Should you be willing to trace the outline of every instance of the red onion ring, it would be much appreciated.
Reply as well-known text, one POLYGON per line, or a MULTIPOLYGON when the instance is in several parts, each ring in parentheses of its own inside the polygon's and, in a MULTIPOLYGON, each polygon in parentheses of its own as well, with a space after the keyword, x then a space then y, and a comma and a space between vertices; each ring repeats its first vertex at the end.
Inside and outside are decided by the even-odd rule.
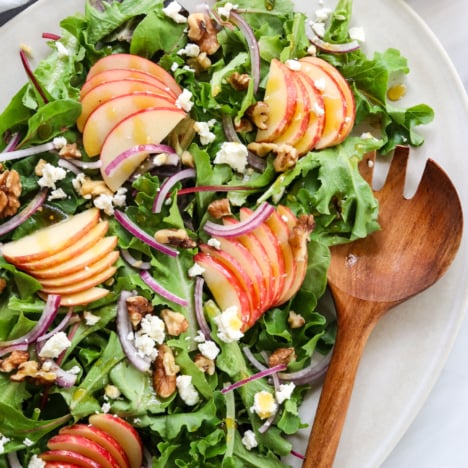
POLYGON ((309 366, 302 369, 298 371, 285 373, 279 373, 278 376, 281 380, 289 381, 293 382, 297 385, 311 384, 321 379, 325 374, 327 370, 331 357, 332 353, 330 352, 319 361, 320 362, 310 364, 309 366))
POLYGON ((145 261, 139 260, 134 257, 131 254, 128 249, 121 249, 120 251, 124 260, 132 267, 137 269, 146 270, 150 269, 151 267, 150 263, 145 261))
POLYGON ((17 132, 12 135, 5 148, 2 152, 10 152, 14 150, 18 144, 20 140, 20 136, 17 132))
POLYGON ((61 36, 58 35, 54 33, 47 32, 43 32, 42 34, 42 38, 45 39, 56 41, 61 39, 61 36))
POLYGON ((73 310, 74 309, 70 308, 66 315, 65 315, 60 323, 52 330, 47 333, 44 334, 37 338, 36 342, 39 343, 46 340, 52 336, 60 331, 62 331, 69 323, 73 314, 73 310))
POLYGON ((175 174, 165 179, 165 180, 161 185, 157 194, 154 200, 152 210, 155 213, 160 213, 169 193, 176 183, 188 178, 193 178, 197 175, 194 169, 189 168, 178 172, 175 174))
POLYGON ((67 159, 61 159, 58 161, 58 165, 63 168, 71 172, 76 175, 77 175, 82 172, 81 171, 76 165, 67 159))
POLYGON ((141 279, 155 292, 163 297, 168 300, 184 307, 187 307, 189 304, 187 300, 180 297, 176 295, 169 291, 165 288, 153 277, 151 275, 148 271, 144 270, 140 272, 141 279))
POLYGON ((49 101, 46 95, 44 90, 37 79, 33 72, 31 68, 26 54, 24 50, 20 50, 20 57, 25 71, 29 79, 41 97, 44 103, 47 104, 49 101))
POLYGON ((194 304, 195 312, 198 325, 201 331, 207 340, 211 338, 211 332, 208 324, 205 317, 203 307, 203 300, 202 295, 204 283, 204 279, 202 277, 198 276, 195 281, 194 304))
POLYGON ((79 159, 67 160, 61 159, 59 162, 66 161, 77 168, 82 169, 92 169, 90 170, 96 169, 100 169, 102 165, 101 161, 100 160, 90 161, 84 161, 79 159))
POLYGON ((316 35, 309 38, 309 39, 316 47, 325 52, 332 53, 346 53, 351 52, 360 48, 360 44, 357 40, 353 40, 349 42, 345 43, 337 44, 328 42, 316 35))
POLYGON ((249 347, 245 346, 242 349, 242 350, 248 360, 252 365, 255 368, 259 371, 263 371, 269 368, 256 359, 249 347))
POLYGON ((2 162, 14 160, 37 154, 56 149, 56 145, 52 142, 48 142, 43 144, 32 147, 22 149, 18 150, 8 151, 3 151, 0 155, 0 162, 2 162))

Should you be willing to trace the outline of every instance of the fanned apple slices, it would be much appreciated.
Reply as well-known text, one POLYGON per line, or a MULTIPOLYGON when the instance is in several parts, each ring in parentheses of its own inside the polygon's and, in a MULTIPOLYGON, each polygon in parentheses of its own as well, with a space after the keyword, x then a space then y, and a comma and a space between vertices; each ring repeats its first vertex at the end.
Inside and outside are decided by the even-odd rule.
POLYGON ((99 286, 111 278, 116 270, 115 263, 119 256, 119 252, 115 249, 117 245, 117 236, 106 236, 109 222, 100 220, 100 213, 98 209, 92 208, 36 231, 29 235, 6 244, 2 248, 2 254, 6 260, 35 278, 42 284, 41 295, 56 294, 61 295, 61 305, 68 306, 83 305, 102 298, 107 294, 108 290, 99 286))
MULTIPOLYGON (((246 233, 232 237, 213 237, 215 246, 203 244, 193 260, 204 269, 202 275, 209 290, 220 308, 224 310, 230 307, 236 307, 243 325, 242 330, 244 331, 251 327, 267 310, 285 303, 295 295, 303 283, 307 266, 307 243, 313 227, 313 216, 304 215, 297 218, 287 207, 279 205, 265 221, 246 233)), ((235 225, 254 215, 253 211, 245 207, 240 209, 240 221, 233 217, 222 218, 225 225, 235 225)))
POLYGON ((264 102, 268 105, 269 111, 266 129, 258 129, 256 137, 256 142, 281 143, 288 144, 296 148, 300 156, 314 149, 321 149, 339 144, 347 137, 353 128, 355 117, 355 109, 354 96, 347 82, 337 69, 323 59, 312 56, 306 56, 288 65, 274 59, 271 63, 265 91, 264 102))

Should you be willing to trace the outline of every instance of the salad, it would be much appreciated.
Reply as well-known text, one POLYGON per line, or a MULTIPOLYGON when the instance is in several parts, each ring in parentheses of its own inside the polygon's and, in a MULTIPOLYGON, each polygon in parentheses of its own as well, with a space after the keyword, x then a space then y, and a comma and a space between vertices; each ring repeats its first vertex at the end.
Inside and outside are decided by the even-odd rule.
POLYGON ((60 35, 43 32, 51 53, 32 71, 26 49, 19 54, 29 79, 0 115, 2 141, 0 198, 1 208, 0 433, 2 466, 53 466, 61 462, 99 466, 287 466, 281 459, 289 454, 302 457, 287 438, 305 426, 299 411, 310 387, 320 383, 334 339, 335 322, 323 303, 331 246, 362 238, 378 229, 378 207, 371 188, 359 175, 358 164, 369 152, 389 153, 398 145, 422 145, 416 126, 430 122, 434 113, 425 103, 402 109, 395 102, 404 91, 403 78, 409 71, 406 59, 394 48, 367 57, 361 31, 352 25, 352 1, 339 0, 333 11, 321 6, 310 18, 287 0, 257 0, 200 4, 187 10, 177 3, 158 0, 87 1, 84 12, 62 19, 60 35))

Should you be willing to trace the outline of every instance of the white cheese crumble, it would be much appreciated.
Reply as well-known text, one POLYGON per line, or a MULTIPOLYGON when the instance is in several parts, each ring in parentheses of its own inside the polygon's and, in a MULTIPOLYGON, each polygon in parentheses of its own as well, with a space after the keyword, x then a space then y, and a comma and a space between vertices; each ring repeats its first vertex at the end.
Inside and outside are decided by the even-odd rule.
POLYGON ((188 272, 188 276, 192 278, 202 275, 205 271, 205 270, 200 264, 196 263, 195 262, 193 266, 189 268, 188 272))
POLYGON ((240 173, 244 173, 247 165, 248 149, 244 144, 237 142, 224 142, 221 147, 219 151, 218 151, 214 160, 214 164, 228 164, 231 168, 240 173))
POLYGON ((325 24, 321 22, 313 22, 311 25, 312 31, 319 37, 323 37, 325 33, 325 24))
POLYGON ((244 335, 241 330, 242 326, 243 325, 238 313, 237 306, 231 306, 226 309, 220 314, 215 317, 214 320, 218 328, 218 336, 223 342, 228 343, 234 342, 240 340, 244 335))
POLYGON ((361 27, 351 27, 349 30, 349 34, 350 38, 357 41, 362 43, 366 41, 365 30, 361 27))
POLYGON ((331 8, 323 7, 322 8, 318 8, 315 12, 315 18, 316 22, 325 23, 327 22, 332 12, 331 8))
POLYGON ((85 320, 86 325, 91 326, 92 326, 99 322, 100 318, 100 317, 94 314, 89 311, 85 311, 83 315, 85 320))
POLYGON ((241 441, 242 441, 242 443, 246 448, 246 449, 250 451, 252 449, 258 446, 258 441, 257 441, 255 433, 251 430, 246 430, 248 431, 245 431, 241 441))
POLYGON ((23 443, 26 447, 30 447, 35 444, 34 443, 31 439, 30 439, 26 437, 23 441, 23 443))
MULTIPOLYGON (((94 199, 93 202, 94 206, 99 209, 104 211, 107 215, 112 216, 114 213, 114 207, 121 207, 125 206, 126 202, 126 196, 127 188, 120 187, 113 195, 107 194, 101 194, 94 199)), ((79 183, 78 175, 75 179, 79 183)))
POLYGON ((57 188, 59 189, 52 190, 49 196, 48 195, 48 200, 50 201, 58 199, 63 199, 67 198, 67 194, 66 193, 62 188, 57 188))
POLYGON ((71 346, 71 342, 68 338, 65 332, 58 332, 51 337, 46 341, 44 345, 41 349, 39 353, 39 357, 44 358, 49 358, 53 359, 58 357, 62 352, 71 346))
POLYGON ((177 62, 173 62, 170 68, 172 72, 174 72, 179 68, 179 64, 177 62))
POLYGON ((3 453, 5 449, 4 447, 11 439, 7 437, 2 434, 0 434, 0 453, 3 453))
POLYGON ((218 355, 220 351, 220 350, 216 344, 216 343, 210 340, 205 341, 205 342, 198 344, 198 348, 201 354, 208 359, 214 361, 218 355))
POLYGON ((286 62, 286 66, 291 70, 293 71, 297 71, 301 70, 301 63, 297 60, 292 59, 288 59, 286 62))
POLYGON ((109 412, 111 408, 111 406, 109 402, 104 402, 106 403, 103 403, 101 407, 101 411, 104 413, 109 413, 109 412))
POLYGON ((197 57, 200 53, 200 48, 197 44, 191 43, 187 43, 186 46, 178 51, 177 54, 181 56, 193 57, 197 57))
POLYGON ((53 188, 51 189, 56 189, 56 182, 62 180, 66 177, 66 170, 60 167, 56 167, 49 163, 46 163, 42 168, 42 177, 38 180, 38 184, 42 187, 53 188))
POLYGON ((142 318, 140 325, 142 334, 143 332, 159 344, 163 344, 165 337, 165 326, 164 321, 157 316, 148 314, 142 318))
POLYGON ((42 468, 46 466, 45 462, 37 455, 33 455, 30 460, 28 464, 28 468, 42 468))
POLYGON ((274 398, 273 394, 265 390, 257 392, 254 396, 254 403, 250 410, 252 413, 256 413, 261 419, 266 419, 275 414, 278 408, 278 405, 274 398))
POLYGON ((114 400, 119 398, 121 395, 120 389, 116 386, 111 384, 107 384, 104 390, 106 397, 114 400))
POLYGON ((200 140, 201 145, 207 145, 215 140, 215 134, 212 132, 210 130, 214 123, 214 121, 212 120, 208 122, 195 122, 193 128, 198 133, 200 140))
POLYGON ((53 140, 53 144, 55 148, 55 149, 59 150, 66 146, 68 144, 66 138, 64 137, 55 137, 53 140))
POLYGON ((148 357, 152 361, 157 358, 158 352, 156 346, 156 342, 148 335, 144 333, 136 333, 134 336, 134 344, 138 354, 143 358, 148 357))
POLYGON ((204 334, 201 330, 198 330, 197 335, 193 338, 195 342, 200 343, 202 343, 206 341, 206 338, 204 334))
POLYGON ((214 238, 210 238, 207 242, 208 245, 218 250, 221 248, 221 243, 218 239, 214 238))
POLYGON ((280 404, 289 399, 290 399, 295 388, 295 383, 291 382, 286 384, 281 384, 280 383, 279 388, 275 393, 276 401, 280 404))
POLYGON ((220 16, 221 17, 225 19, 228 19, 230 15, 232 10, 234 10, 238 8, 238 6, 237 4, 233 4, 229 2, 227 2, 224 6, 218 7, 218 13, 220 16))
POLYGON ((187 405, 192 406, 199 402, 199 395, 197 391, 192 383, 192 375, 180 375, 176 377, 176 384, 179 394, 181 398, 187 405))
POLYGON ((173 1, 167 5, 168 6, 162 9, 162 10, 166 16, 170 18, 175 22, 179 24, 187 23, 187 19, 184 15, 180 14, 182 7, 177 1, 173 1))
POLYGON ((178 96, 175 103, 177 107, 187 112, 190 112, 194 104, 192 100, 192 93, 187 89, 183 89, 182 93, 178 96))

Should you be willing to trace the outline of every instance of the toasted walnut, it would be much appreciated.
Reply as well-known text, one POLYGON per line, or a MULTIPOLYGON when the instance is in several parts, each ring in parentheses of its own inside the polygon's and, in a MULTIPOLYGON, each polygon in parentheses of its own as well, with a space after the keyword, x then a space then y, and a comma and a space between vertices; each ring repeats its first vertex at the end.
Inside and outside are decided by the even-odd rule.
POLYGON ((161 312, 161 316, 165 324, 166 328, 168 334, 174 336, 178 336, 188 330, 189 324, 187 319, 182 313, 173 311, 169 309, 163 309, 161 312))
POLYGON ((76 143, 70 143, 65 145, 60 149, 59 154, 61 156, 67 158, 81 158, 82 155, 80 150, 78 148, 76 143))
POLYGON ((210 216, 216 219, 221 219, 222 217, 231 215, 231 209, 229 200, 226 198, 220 199, 214 201, 210 203, 207 209, 210 216))
POLYGON ((249 84, 250 80, 250 76, 247 73, 241 74, 238 72, 234 72, 234 73, 230 75, 227 79, 228 82, 235 90, 240 91, 244 91, 248 89, 249 84))
POLYGON ((140 323, 142 319, 145 315, 153 312, 153 306, 149 300, 142 296, 130 296, 126 301, 127 309, 130 321, 135 329, 140 323))
POLYGON ((250 151, 256 155, 263 158, 264 157, 270 153, 274 151, 278 144, 274 143, 260 142, 250 142, 247 147, 250 151))
POLYGON ((79 190, 79 194, 84 198, 92 198, 97 197, 100 195, 107 195, 112 196, 113 192, 109 189, 103 180, 94 180, 86 176, 81 182, 81 186, 79 190))
POLYGON ((266 130, 268 127, 269 110, 270 111, 268 104, 262 101, 258 101, 257 103, 251 106, 247 110, 247 115, 252 121, 257 128, 261 130, 266 130))
POLYGON ((36 176, 41 177, 43 176, 43 169, 44 167, 47 163, 47 161, 43 159, 39 159, 39 160, 36 165, 34 170, 36 176))
POLYGON ((293 328, 293 329, 302 327, 305 323, 305 320, 303 316, 291 310, 288 317, 288 322, 291 328, 293 328))
POLYGON ((289 238, 289 243, 293 252, 294 258, 298 261, 305 261, 307 258, 307 243, 309 239, 310 234, 313 230, 315 225, 315 221, 313 215, 304 214, 299 216, 297 224, 293 228, 291 234, 289 238))
POLYGON ((175 359, 172 350, 165 344, 163 344, 158 347, 158 355, 154 361, 153 376, 153 386, 157 395, 162 398, 166 398, 172 395, 176 390, 176 375, 180 370, 179 366, 175 363, 175 359))
POLYGON ((187 65, 194 69, 196 73, 200 73, 209 69, 212 63, 206 52, 202 52, 195 57, 189 58, 187 61, 187 65))
POLYGON ((154 237, 156 241, 160 243, 182 248, 193 248, 196 246, 196 242, 190 238, 187 232, 183 229, 162 229, 155 232, 154 237))
POLYGON ((19 198, 22 188, 19 173, 15 170, 6 170, 0 174, 0 218, 3 218, 11 216, 15 214, 20 206, 19 198))
POLYGON ((288 364, 296 359, 296 356, 294 348, 290 347, 288 348, 279 348, 272 353, 269 357, 269 366, 272 367, 281 364, 289 365, 288 364))
POLYGON ((6 287, 7 286, 7 282, 4 278, 0 278, 0 293, 2 293, 6 287))
POLYGON ((295 166, 297 162, 299 155, 296 149, 292 146, 288 144, 280 144, 276 150, 276 157, 273 163, 274 169, 278 172, 283 172, 295 166))
POLYGON ((234 125, 236 132, 241 133, 247 133, 253 131, 253 125, 252 123, 249 119, 243 118, 236 122, 235 121, 234 125))
POLYGON ((28 361, 29 357, 29 353, 26 351, 13 351, 9 356, 2 360, 0 360, 0 371, 8 373, 18 368, 18 366, 24 362, 28 361))
POLYGON ((30 380, 39 385, 51 383, 55 382, 57 376, 56 373, 46 369, 43 369, 37 361, 25 361, 20 364, 17 369, 17 373, 10 375, 10 380, 17 382, 22 382, 27 379, 30 380))
POLYGON ((213 375, 215 371, 215 363, 213 360, 206 357, 201 354, 197 354, 194 359, 194 362, 199 369, 203 372, 209 375, 213 375))
POLYGON ((188 35, 189 39, 195 42, 199 45, 201 51, 209 55, 216 53, 220 46, 217 37, 217 30, 215 24, 210 17, 202 13, 197 12, 189 15, 188 20, 188 35))

